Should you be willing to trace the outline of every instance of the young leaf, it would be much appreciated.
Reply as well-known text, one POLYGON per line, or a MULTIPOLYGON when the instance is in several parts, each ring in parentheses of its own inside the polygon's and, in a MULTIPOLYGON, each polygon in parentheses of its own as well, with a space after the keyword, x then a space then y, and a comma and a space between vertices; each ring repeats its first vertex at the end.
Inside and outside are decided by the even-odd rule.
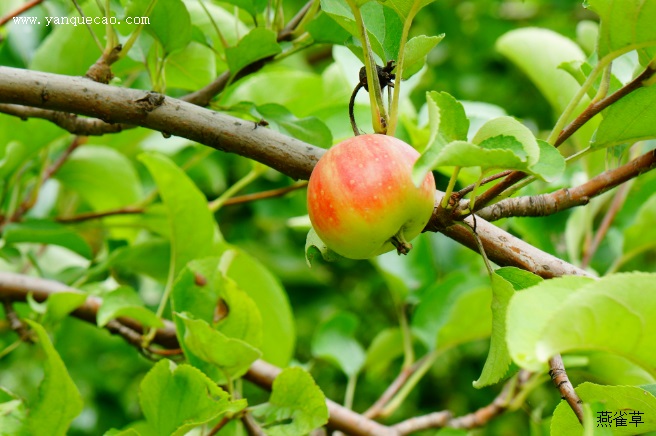
POLYGON ((515 290, 522 290, 531 287, 540 283, 544 280, 541 277, 528 271, 513 267, 504 267, 496 270, 495 273, 510 283, 515 290))
POLYGON ((615 57, 624 52, 637 48, 642 62, 645 66, 656 55, 656 32, 652 24, 656 18, 656 3, 650 1, 632 0, 586 0, 585 5, 600 16, 601 21, 597 46, 597 52, 600 59, 610 56, 615 57))
POLYGON ((510 31, 499 38, 496 43, 497 50, 524 71, 545 97, 557 113, 561 113, 580 88, 576 80, 564 71, 558 68, 563 63, 576 60, 582 62, 586 59, 585 55, 579 47, 574 42, 563 36, 550 30, 534 28, 523 28, 510 31))
MULTIPOLYGON (((642 387, 632 386, 604 386, 586 382, 576 387, 576 392, 584 403, 589 404, 600 403, 600 408, 593 417, 592 425, 605 424, 612 428, 612 435, 632 435, 640 433, 652 432, 656 430, 656 398, 653 393, 642 387), (600 421, 600 418, 608 419, 600 421)), ((556 408, 551 423, 551 434, 563 435, 568 434, 581 434, 582 427, 569 405, 563 400, 556 408)))
POLYGON ((537 139, 537 142, 540 152, 538 161, 529 168, 529 172, 546 181, 551 182, 555 181, 564 171, 566 166, 566 161, 559 151, 554 147, 545 141, 537 139))
POLYGON ((155 38, 161 43, 166 55, 170 54, 187 46, 191 40, 192 30, 190 15, 186 8, 185 3, 181 0, 169 0, 161 2, 157 2, 150 15, 150 22, 146 27, 155 38))
POLYGON ((269 436, 280 436, 306 434, 328 422, 328 411, 324 394, 309 374, 301 368, 293 367, 284 370, 277 376, 273 383, 271 396, 269 402, 252 408, 253 415, 263 422, 263 428, 269 436))
POLYGON ((168 267, 170 263, 170 241, 157 238, 152 238, 141 243, 120 247, 112 252, 109 259, 109 267, 114 275, 119 277, 123 277, 135 274, 144 274, 162 283, 166 282, 168 275, 168 267))
POLYGON ((445 34, 435 36, 419 35, 408 40, 404 49, 403 80, 406 80, 421 70, 421 68, 425 65, 427 56, 434 47, 444 38, 445 34))
POLYGON ((215 52, 210 48, 195 42, 191 42, 184 51, 178 51, 168 56, 165 65, 165 71, 166 83, 168 88, 177 88, 191 91, 201 88, 213 80, 216 76, 216 65, 215 52))
POLYGON ((210 326, 206 321, 193 319, 187 314, 176 314, 184 322, 186 329, 184 340, 187 347, 194 355, 208 363, 217 366, 225 376, 224 382, 244 375, 252 363, 261 356, 261 352, 243 340, 231 338, 210 326))
POLYGON ((142 325, 152 327, 164 327, 163 321, 152 312, 145 307, 141 299, 135 291, 129 287, 122 286, 104 295, 103 296, 103 302, 97 313, 97 325, 102 328, 111 320, 123 316, 132 318, 140 322, 142 325))
POLYGON ((497 383, 506 373, 510 367, 511 359, 506 342, 506 317, 508 305, 515 291, 512 284, 499 275, 495 273, 491 276, 492 292, 492 330, 490 348, 482 373, 478 380, 473 382, 473 386, 479 389, 497 383))
POLYGON ((6 244, 26 243, 25 242, 57 245, 68 249, 88 259, 92 258, 91 246, 76 232, 70 228, 62 224, 46 220, 27 220, 19 223, 10 223, 5 226, 4 231, 3 238, 6 244))
POLYGON ((423 151, 422 155, 415 164, 413 171, 413 181, 417 185, 422 181, 427 173, 435 167, 434 163, 439 159, 439 155, 448 143, 456 141, 466 141, 469 127, 469 122, 462 104, 449 94, 445 92, 441 92, 431 91, 426 94, 428 111, 428 121, 430 132, 427 148, 423 151))
POLYGON ((500 136, 514 138, 516 142, 520 144, 521 150, 510 145, 499 144, 494 147, 489 146, 484 148, 492 148, 509 149, 524 162, 525 160, 529 165, 534 165, 538 161, 540 154, 540 148, 534 135, 528 128, 512 117, 500 117, 489 121, 482 126, 473 138, 472 142, 482 147, 485 143, 493 138, 499 138, 500 136))
POLYGON ((65 435, 72 421, 83 410, 83 404, 81 396, 70 376, 64 363, 51 342, 45 329, 39 324, 30 320, 25 320, 36 334, 39 342, 45 353, 46 357, 44 364, 44 377, 39 388, 39 397, 35 404, 31 404, 29 413, 27 418, 26 425, 30 434, 41 434, 44 429, 48 429, 48 433, 54 436, 65 435))
POLYGON ((168 211, 171 231, 171 269, 173 274, 177 274, 190 260, 207 256, 211 253, 214 236, 215 222, 207 206, 207 200, 185 173, 168 158, 160 154, 149 153, 140 155, 139 159, 144 163, 152 175, 159 188, 160 195, 168 211))
POLYGON ((385 2, 385 5, 393 9, 399 16, 403 22, 409 19, 413 19, 416 14, 419 10, 436 0, 389 0, 385 2))
POLYGON ((637 89, 610 106, 603 114, 603 118, 591 142, 592 149, 598 149, 624 143, 632 143, 643 140, 656 138, 656 86, 650 86, 637 89))
POLYGON ((364 365, 367 374, 375 378, 383 374, 388 370, 389 366, 393 360, 403 355, 403 336, 400 328, 388 328, 377 334, 369 346, 366 352, 366 357, 364 365))
POLYGON ((208 422, 222 415, 235 413, 243 409, 246 405, 246 400, 230 401, 230 396, 199 370, 189 365, 184 364, 177 366, 171 361, 164 359, 156 364, 148 373, 141 382, 139 400, 150 430, 157 435, 183 435, 193 428, 208 422))
POLYGON ((643 203, 635 214, 634 222, 624 230, 624 238, 623 251, 626 256, 631 256, 645 251, 656 245, 656 226, 653 225, 656 220, 656 194, 653 194, 643 203))
POLYGON ((71 290, 70 292, 58 292, 49 296, 45 304, 45 316, 42 323, 53 323, 58 322, 63 319, 74 310, 83 305, 88 295, 78 291, 71 290))
POLYGON ((244 67, 256 61, 277 55, 282 52, 282 50, 276 39, 276 34, 271 30, 257 27, 252 30, 240 40, 236 46, 227 48, 225 52, 230 73, 234 76, 244 67))
POLYGON ((339 313, 322 324, 316 331, 312 343, 312 354, 316 357, 328 360, 336 364, 349 378, 357 375, 364 364, 365 360, 365 353, 361 345, 354 337, 358 322, 357 317, 349 313, 339 313))

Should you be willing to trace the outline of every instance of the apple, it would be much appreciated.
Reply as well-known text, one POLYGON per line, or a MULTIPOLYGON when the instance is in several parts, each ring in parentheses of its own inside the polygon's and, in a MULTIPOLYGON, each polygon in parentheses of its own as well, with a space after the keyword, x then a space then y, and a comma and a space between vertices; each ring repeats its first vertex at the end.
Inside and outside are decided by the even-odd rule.
POLYGON ((413 165, 420 155, 414 148, 397 138, 380 134, 368 134, 352 137, 330 148, 319 161, 311 173, 307 193, 309 217, 316 233, 326 246, 342 256, 353 259, 367 259, 395 249, 401 254, 406 254, 412 247, 408 242, 418 235, 429 221, 433 211, 436 186, 433 175, 429 172, 419 187, 415 186, 412 180, 413 165))

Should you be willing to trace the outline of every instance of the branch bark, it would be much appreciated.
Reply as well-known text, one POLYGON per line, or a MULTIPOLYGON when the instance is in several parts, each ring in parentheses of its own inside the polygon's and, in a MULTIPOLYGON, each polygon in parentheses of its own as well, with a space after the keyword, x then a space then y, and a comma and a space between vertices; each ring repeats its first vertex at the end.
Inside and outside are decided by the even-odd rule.
POLYGON ((569 189, 565 188, 548 194, 532 196, 509 198, 487 207, 477 212, 477 216, 493 221, 506 217, 519 216, 544 216, 554 214, 573 207, 587 204, 592 198, 602 194, 613 188, 618 186, 635 177, 656 168, 656 150, 651 150, 630 162, 615 169, 607 171, 574 188, 569 189))

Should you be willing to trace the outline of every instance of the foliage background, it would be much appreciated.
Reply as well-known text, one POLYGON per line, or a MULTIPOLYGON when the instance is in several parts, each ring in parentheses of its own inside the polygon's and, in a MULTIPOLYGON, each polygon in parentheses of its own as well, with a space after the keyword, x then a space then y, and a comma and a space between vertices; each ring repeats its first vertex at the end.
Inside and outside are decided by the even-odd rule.
MULTIPOLYGON (((308 270, 303 254, 306 232, 293 218, 307 214, 303 189, 278 198, 222 208, 215 216, 226 239, 262 261, 282 282, 293 308, 297 333, 295 359, 308 367, 328 398, 343 399, 347 380, 335 364, 312 355, 317 326, 338 314, 351 314, 357 322, 355 338, 366 349, 381 331, 398 325, 396 300, 400 297, 382 271, 390 271, 411 290, 407 310, 410 314, 437 283, 459 283, 470 290, 486 285, 486 271, 478 255, 438 234, 422 234, 412 255, 401 262, 390 254, 372 262, 317 263, 308 270)), ((418 17, 411 34, 446 34, 446 39, 428 56, 428 67, 410 96, 417 113, 425 101, 425 91, 444 90, 461 100, 494 104, 533 127, 537 133, 553 126, 554 112, 527 77, 494 50, 496 38, 514 28, 534 26, 549 28, 577 40, 577 26, 582 20, 597 19, 576 0, 474 1, 440 0, 428 6, 418 17)), ((54 342, 84 398, 86 408, 73 424, 70 435, 97 435, 112 427, 120 428, 140 418, 137 391, 141 379, 152 365, 121 339, 75 319, 66 318, 54 328, 54 342)), ((315 47, 266 67, 251 80, 270 77, 282 80, 281 87, 259 87, 249 79, 230 86, 216 108, 238 103, 243 99, 280 101, 298 117, 313 115, 327 123, 335 140, 349 134, 346 104, 357 77, 330 74, 334 52, 329 45, 315 47), (306 94, 307 87, 330 76, 333 80, 318 97, 306 94), (333 98, 322 105, 320 98, 333 98)), ((479 377, 489 344, 483 327, 482 339, 455 341, 455 346, 444 350, 424 381, 414 390, 390 420, 447 409, 460 416, 492 402, 500 387, 474 389, 470 383, 479 377)), ((2 29, 4 39, 0 45, 0 64, 80 76, 99 55, 83 26, 70 29, 9 25, 2 29), (52 40, 70 31, 79 36, 66 47, 52 40)), ((591 212, 567 212, 544 218, 516 219, 501 225, 539 248, 576 264, 580 246, 599 220, 606 205, 602 202, 591 212)), ((118 151, 129 160, 143 186, 133 187, 139 199, 153 184, 145 168, 134 159, 143 150, 161 150, 181 165, 203 152, 200 147, 178 138, 163 139, 158 133, 139 129, 90 139, 88 145, 104 145, 118 151)), ((532 392, 526 404, 539 413, 527 420, 529 409, 508 413, 472 434, 547 434, 548 423, 538 411, 551 411, 560 399, 556 390, 546 384, 532 392)), ((250 164, 245 158, 213 151, 187 173, 211 200, 250 171, 250 164)), ((0 385, 33 399, 43 370, 39 348, 23 345, 0 361, 0 385)), ((591 266, 598 271, 606 271, 618 257, 618 239, 652 190, 654 175, 648 174, 634 184, 635 194, 629 199, 591 266)), ((400 357, 388 354, 386 359, 367 362, 365 374, 360 377, 353 409, 365 410, 397 374, 402 364, 400 357)), ((149 306, 155 308, 166 271, 155 269, 146 277, 134 273, 145 265, 130 265, 110 270, 115 280, 135 286, 149 306)), ((58 248, 48 248, 37 260, 44 276, 70 282, 87 262, 58 248)), ((64 135, 42 120, 25 122, 0 114, 0 142, 6 142, 16 133, 51 139, 64 135)), ((594 175, 617 157, 599 152, 588 163, 570 168, 562 186, 577 178, 577 171, 594 175)), ((256 192, 289 185, 292 181, 271 170, 240 193, 256 192)), ((76 192, 69 192, 43 213, 56 215, 87 206, 76 192)), ((130 74, 138 65, 128 59, 116 65, 115 74, 136 87, 149 88, 148 77, 130 74)), ((187 88, 206 83, 191 71, 179 74, 169 70, 167 78, 179 77, 169 94, 182 96, 187 88)), ((29 263, 28 252, 36 256, 38 246, 19 254, 4 252, 0 267, 8 271, 29 263)), ((92 223, 77 227, 95 251, 108 249, 99 228, 92 223)), ((635 258, 622 268, 656 272, 653 250, 635 258)), ((569 373, 575 387, 584 375, 586 380, 609 381, 591 368, 572 366, 569 373)), ((33 11, 46 15, 66 14, 68 2, 52 0, 33 11)), ((198 67, 202 77, 202 62, 182 52, 178 62, 198 67)), ((119 221, 107 244, 120 243, 120 232, 129 231, 130 221, 124 229, 119 221)), ((248 397, 266 399, 264 392, 246 383, 244 387, 248 397)), ((283 4, 288 17, 302 6, 302 2, 291 0, 283 4)), ((0 336, 0 345, 8 345, 16 338, 9 331, 0 336)), ((12 9, 17 2, 5 1, 0 6, 0 15, 12 9)), ((99 186, 95 196, 109 195, 113 187, 99 186)), ((438 177, 438 188, 445 189, 447 178, 438 177)), ((17 305, 20 313, 28 313, 27 306, 17 305)), ((438 434, 460 434, 454 430, 444 430, 438 434)), ((67 181, 65 166, 59 180, 67 181)), ((421 354, 423 345, 419 341, 414 345, 421 354)), ((123 175, 119 161, 114 170, 123 175)))

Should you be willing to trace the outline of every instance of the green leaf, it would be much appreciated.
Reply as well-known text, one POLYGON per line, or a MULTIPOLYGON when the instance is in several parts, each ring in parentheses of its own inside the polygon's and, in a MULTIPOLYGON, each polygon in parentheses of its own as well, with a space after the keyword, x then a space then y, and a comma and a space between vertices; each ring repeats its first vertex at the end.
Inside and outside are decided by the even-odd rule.
POLYGON ((312 343, 312 353, 315 357, 325 359, 334 363, 350 378, 358 374, 365 362, 365 353, 361 345, 354 337, 358 322, 358 318, 352 314, 343 312, 337 314, 327 321, 322 324, 316 331, 312 343))
MULTIPOLYGON (((401 31, 403 23, 396 14, 376 2, 369 2, 360 8, 373 52, 384 62, 397 58, 401 31)), ((345 0, 321 0, 321 9, 341 26, 357 40, 359 36, 358 27, 349 6, 345 0)), ((362 50, 360 46, 351 46, 355 51, 356 55, 362 60, 362 50)))
POLYGON ((549 321, 541 330, 532 354, 539 361, 545 362, 555 354, 575 350, 602 350, 616 353, 640 365, 647 370, 656 375, 656 350, 649 344, 656 333, 656 320, 652 315, 656 309, 656 287, 654 286, 656 274, 638 273, 630 274, 626 273, 608 276, 588 284, 564 300, 560 305, 557 316, 549 321))
POLYGON ((5 436, 9 436, 11 435, 18 436, 27 435, 25 425, 27 417, 27 409, 23 401, 18 397, 12 393, 0 387, 0 435, 5 436))
POLYGON ((540 156, 540 148, 534 135, 528 128, 512 117, 499 117, 487 122, 481 127, 473 138, 472 142, 481 146, 487 141, 501 136, 514 138, 516 142, 520 144, 522 151, 510 145, 500 144, 493 148, 502 148, 510 149, 523 161, 527 161, 529 166, 536 164, 540 156))
POLYGON ((564 172, 566 165, 565 159, 557 149, 545 141, 537 139, 537 143, 540 149, 539 160, 529 168, 529 172, 539 177, 543 180, 550 182, 554 181, 564 172))
POLYGON ((261 356, 261 352, 243 340, 231 338, 211 327, 206 321, 193 319, 187 314, 176 314, 184 322, 186 329, 184 340, 187 347, 194 355, 208 363, 217 366, 225 376, 226 382, 232 379, 240 377, 246 373, 253 362, 261 356))
POLYGON ((495 273, 510 283, 515 290, 522 290, 531 287, 540 283, 543 281, 542 277, 528 271, 513 267, 504 267, 496 270, 495 273))
POLYGON ((394 10, 404 22, 408 19, 412 19, 417 12, 422 8, 436 0, 386 0, 384 4, 394 10))
POLYGON ((230 401, 229 395, 199 370, 189 365, 184 364, 177 366, 171 361, 164 359, 156 364, 146 375, 140 384, 140 404, 149 427, 153 435, 183 435, 193 428, 208 422, 222 415, 235 413, 243 409, 246 405, 246 400, 230 401))
POLYGON ((537 87, 558 114, 562 112, 580 88, 576 80, 567 73, 559 68, 562 63, 573 61, 584 62, 586 58, 581 49, 571 40, 555 32, 546 29, 532 28, 520 28, 506 33, 497 40, 496 47, 499 52, 508 58, 522 70, 537 87))
POLYGON ((601 19, 597 49, 598 56, 601 60, 607 56, 616 57, 620 54, 634 49, 638 50, 643 65, 647 64, 653 57, 656 52, 653 47, 656 43, 656 31, 652 25, 656 17, 656 4, 650 1, 632 0, 586 0, 585 5, 599 15, 601 19))
POLYGON ((460 273, 454 273, 445 280, 435 284, 425 291, 412 317, 412 330, 421 341, 431 350, 435 349, 442 350, 461 343, 489 336, 491 330, 492 318, 490 307, 492 295, 488 286, 480 286, 483 280, 460 273))
POLYGON ((287 365, 293 354, 296 339, 295 322, 287 295, 279 279, 274 275, 259 261, 242 250, 231 246, 221 257, 221 271, 252 299, 256 304, 262 319, 262 343, 258 347, 262 352, 264 360, 279 366, 287 365))
POLYGON ((45 316, 43 320, 43 324, 50 323, 55 323, 60 321, 63 319, 76 309, 84 304, 88 296, 82 292, 70 291, 53 293, 47 298, 45 305, 45 316))
POLYGON ((406 80, 421 70, 421 68, 425 65, 427 56, 434 47, 444 38, 445 34, 435 36, 419 35, 408 40, 404 49, 403 80, 406 80))
POLYGON ((276 34, 271 30, 257 27, 253 29, 239 41, 235 47, 230 47, 225 50, 225 54, 230 72, 234 77, 242 68, 256 61, 277 55, 282 52, 282 50, 276 39, 276 34))
POLYGON ((199 89, 211 82, 216 76, 216 65, 215 52, 211 49, 196 42, 192 42, 182 51, 178 51, 167 57, 165 65, 165 75, 167 88, 177 88, 191 91, 199 89))
POLYGON ((313 39, 315 43, 326 43, 338 45, 345 45, 346 41, 350 38, 351 34, 348 32, 326 13, 321 11, 314 19, 307 24, 306 29, 313 39))
POLYGON ((312 117, 298 118, 282 105, 271 103, 270 104, 260 105, 256 107, 257 112, 268 122, 273 122, 281 128, 282 132, 308 143, 324 148, 329 148, 332 144, 332 134, 329 128, 320 120, 316 117, 312 117))
POLYGON ((30 434, 42 434, 44 429, 48 429, 48 434, 55 436, 60 435, 65 435, 72 421, 83 410, 83 403, 79 392, 68 372, 64 363, 54 347, 44 328, 39 324, 30 320, 25 320, 36 334, 38 341, 45 352, 46 358, 44 365, 44 377, 39 387, 39 396, 37 401, 31 405, 26 424, 30 434))
POLYGON ((615 103, 603 112, 603 118, 591 142, 592 149, 599 149, 625 143, 631 144, 638 141, 656 138, 656 86, 642 87, 632 92, 615 103))
POLYGON ((495 273, 491 275, 492 293, 492 330, 490 348, 482 373, 478 380, 473 382, 473 386, 478 389, 497 383, 506 373, 510 367, 511 359, 506 342, 506 317, 508 305, 515 291, 512 284, 499 275, 495 273))
MULTIPOLYGON (((603 386, 586 382, 578 386, 575 390, 584 403, 589 404, 599 403, 600 407, 593 417, 592 425, 598 425, 601 418, 609 418, 603 423, 607 424, 613 435, 633 435, 639 433, 651 432, 656 430, 656 397, 649 391, 641 387, 631 386, 603 386)), ((582 434, 583 428, 569 405, 564 400, 556 407, 551 424, 551 435, 557 435, 582 434)))
POLYGON ((50 221, 44 220, 28 220, 18 223, 10 223, 5 226, 3 238, 6 244, 27 243, 36 243, 57 245, 68 249, 90 260, 93 256, 90 245, 75 231, 64 225, 50 221))
POLYGON ((413 169, 413 180, 416 185, 419 185, 429 171, 435 167, 434 163, 438 158, 440 154, 447 144, 454 141, 466 140, 469 127, 469 122, 462 104, 449 94, 445 92, 439 92, 434 91, 426 93, 430 134, 428 145, 416 163, 413 169))
POLYGON ((191 40, 192 34, 192 27, 190 15, 186 8, 185 3, 181 0, 166 0, 168 1, 157 2, 150 15, 150 21, 146 28, 161 44, 164 49, 166 56, 187 46, 191 40))
POLYGON ((142 325, 150 327, 164 327, 163 321, 157 317, 155 313, 146 308, 138 294, 132 288, 123 286, 103 295, 103 302, 97 312, 97 326, 104 327, 110 320, 122 317, 128 317, 139 321, 142 325))
POLYGON ((639 385, 652 383, 656 383, 656 378, 639 366, 625 358, 619 355, 603 352, 593 352, 586 355, 588 362, 585 369, 586 373, 585 380, 592 380, 605 385, 639 385))
POLYGON ((300 367, 285 368, 276 378, 273 383, 271 396, 269 402, 252 408, 253 415, 263 422, 263 428, 269 436, 280 436, 306 434, 313 430, 326 424, 329 416, 325 397, 323 393, 309 374, 300 367))
POLYGON ((521 170, 526 169, 526 161, 516 154, 514 150, 522 150, 521 144, 512 137, 508 136, 499 136, 488 140, 485 148, 465 141, 453 141, 448 144, 430 161, 425 163, 432 168, 448 166, 471 167, 480 167, 486 169, 494 168, 515 169, 521 170))
POLYGON ((334 262, 343 259, 343 257, 332 250, 320 239, 313 228, 311 228, 307 235, 305 247, 305 257, 307 265, 311 268, 312 262, 318 253, 327 262, 334 262))
POLYGON ((112 148, 104 146, 95 146, 87 145, 76 149, 54 176, 58 180, 66 187, 79 194, 87 204, 97 211, 109 210, 137 203, 142 198, 142 193, 140 181, 132 162, 124 155, 112 148))
POLYGON ((254 17, 258 14, 263 12, 266 8, 267 4, 266 0, 226 0, 226 3, 232 4, 244 10, 254 17))
POLYGON ((160 195, 168 211, 171 229, 171 271, 175 276, 191 260, 207 256, 211 253, 214 236, 215 223, 212 215, 207 206, 207 200, 185 173, 169 159, 161 154, 147 153, 138 157, 146 166, 155 180, 159 189, 160 195))

